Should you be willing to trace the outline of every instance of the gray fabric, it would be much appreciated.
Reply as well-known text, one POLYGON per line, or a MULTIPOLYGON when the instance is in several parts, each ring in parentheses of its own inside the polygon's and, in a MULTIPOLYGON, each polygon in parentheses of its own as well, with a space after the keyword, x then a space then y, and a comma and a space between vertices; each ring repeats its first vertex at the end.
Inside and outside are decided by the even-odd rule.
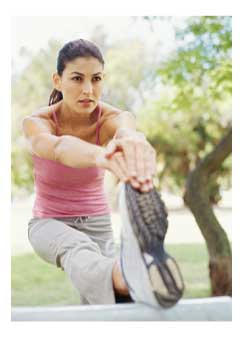
POLYGON ((30 243, 35 251, 41 258, 50 263, 62 268, 66 273, 79 293, 82 304, 115 304, 115 298, 112 281, 112 271, 115 261, 117 260, 110 215, 105 215, 101 216, 81 217, 53 218, 32 218, 29 223, 28 230, 28 235, 30 243))

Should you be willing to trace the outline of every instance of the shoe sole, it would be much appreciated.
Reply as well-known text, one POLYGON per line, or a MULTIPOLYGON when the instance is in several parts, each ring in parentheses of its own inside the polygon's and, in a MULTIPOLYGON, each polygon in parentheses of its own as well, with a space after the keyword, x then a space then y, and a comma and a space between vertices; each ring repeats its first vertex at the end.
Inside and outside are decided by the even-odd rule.
POLYGON ((143 260, 146 266, 154 295, 159 304, 164 307, 170 307, 177 303, 180 298, 182 297, 184 289, 184 282, 179 268, 174 258, 169 255, 164 249, 164 240, 168 227, 168 216, 166 208, 158 192, 154 188, 148 192, 143 193, 135 189, 129 184, 125 184, 125 191, 128 213, 132 228, 137 239, 142 255, 143 260))

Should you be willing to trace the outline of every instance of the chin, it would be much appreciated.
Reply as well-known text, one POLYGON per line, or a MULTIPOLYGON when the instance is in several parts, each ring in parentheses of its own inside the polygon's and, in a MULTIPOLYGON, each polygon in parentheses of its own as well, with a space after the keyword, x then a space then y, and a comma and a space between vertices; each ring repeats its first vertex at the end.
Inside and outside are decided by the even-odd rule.
POLYGON ((76 111, 82 114, 85 113, 85 114, 89 114, 93 112, 97 106, 97 103, 92 103, 94 104, 88 107, 77 107, 76 111))

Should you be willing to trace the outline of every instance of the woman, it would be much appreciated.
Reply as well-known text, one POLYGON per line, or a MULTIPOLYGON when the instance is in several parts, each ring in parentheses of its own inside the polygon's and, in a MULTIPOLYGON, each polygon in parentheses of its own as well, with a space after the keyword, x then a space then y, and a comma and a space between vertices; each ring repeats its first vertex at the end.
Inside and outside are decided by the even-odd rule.
POLYGON ((104 171, 109 170, 122 182, 128 183, 139 192, 147 192, 153 189, 152 178, 155 172, 155 152, 142 133, 137 132, 134 115, 116 108, 101 101, 104 76, 104 61, 101 52, 94 43, 80 39, 66 44, 59 52, 57 63, 57 71, 53 76, 54 89, 50 97, 49 105, 24 119, 23 128, 33 160, 36 198, 33 210, 33 217, 29 223, 29 239, 35 251, 45 260, 62 268, 67 274, 80 295, 82 304, 105 304, 131 300, 129 291, 116 256, 110 219, 110 212, 104 192, 103 185, 104 171))

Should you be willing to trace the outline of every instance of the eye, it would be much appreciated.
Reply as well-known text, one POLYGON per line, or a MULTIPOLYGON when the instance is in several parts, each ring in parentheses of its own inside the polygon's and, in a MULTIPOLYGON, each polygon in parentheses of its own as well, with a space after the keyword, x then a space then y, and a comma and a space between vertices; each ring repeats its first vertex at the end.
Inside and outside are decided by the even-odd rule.
POLYGON ((83 79, 79 76, 76 76, 71 79, 78 82, 82 80, 83 79))
POLYGON ((103 79, 99 76, 94 77, 92 80, 95 81, 101 81, 103 79))

